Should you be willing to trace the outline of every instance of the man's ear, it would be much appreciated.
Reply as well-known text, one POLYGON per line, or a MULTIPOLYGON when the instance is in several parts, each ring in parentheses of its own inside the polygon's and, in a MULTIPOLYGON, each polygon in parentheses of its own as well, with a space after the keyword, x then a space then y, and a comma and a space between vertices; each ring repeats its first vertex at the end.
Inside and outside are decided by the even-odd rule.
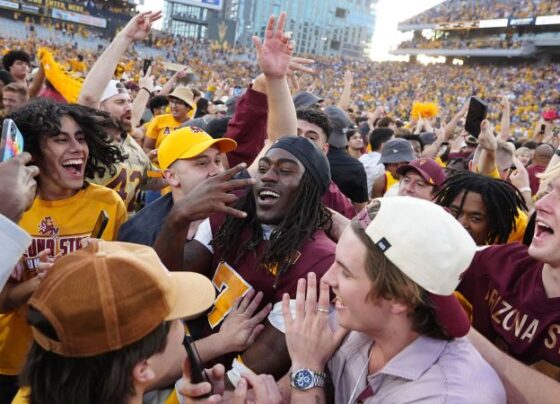
POLYGON ((410 307, 406 304, 401 301, 397 300, 392 300, 391 303, 391 312, 396 315, 406 314, 410 311, 410 307))
POLYGON ((140 384, 145 385, 149 384, 153 380, 154 380, 156 376, 154 371, 150 365, 149 359, 145 359, 134 366, 133 371, 133 379, 135 384, 140 384))
POLYGON ((174 171, 169 169, 163 171, 163 176, 167 181, 170 186, 176 187, 180 187, 181 184, 174 171))
POLYGON ((328 142, 326 142, 323 147, 323 150, 325 154, 327 154, 329 150, 329 146, 330 146, 328 142))

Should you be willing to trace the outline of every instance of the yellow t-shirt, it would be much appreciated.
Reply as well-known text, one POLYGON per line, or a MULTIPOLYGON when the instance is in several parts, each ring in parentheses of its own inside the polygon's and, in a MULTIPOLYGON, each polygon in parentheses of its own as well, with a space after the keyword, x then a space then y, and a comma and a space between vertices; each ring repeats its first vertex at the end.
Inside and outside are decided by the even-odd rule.
MULTIPOLYGON (((30 210, 24 213, 19 225, 31 235, 32 243, 24 254, 23 259, 27 268, 35 269, 37 254, 48 247, 51 251, 52 257, 60 253, 64 255, 81 248, 81 241, 90 237, 101 210, 105 210, 110 218, 101 238, 105 240, 112 240, 116 239, 119 227, 126 219, 126 210, 124 204, 116 192, 107 188, 93 184, 89 184, 73 196, 63 200, 47 201, 36 198, 30 210)), ((0 314, 0 375, 15 375, 19 373, 32 340, 31 330, 26 322, 27 306, 23 306, 9 313, 0 314)), ((26 273, 30 276, 34 276, 32 270, 26 273)))
POLYGON ((170 114, 164 114, 155 117, 149 122, 146 131, 146 137, 152 139, 156 141, 155 148, 159 148, 159 146, 165 137, 166 136, 179 127, 184 123, 177 120, 170 114))
POLYGON ((126 160, 115 165, 116 171, 115 175, 111 175, 108 169, 105 171, 105 175, 101 177, 96 176, 91 182, 115 190, 124 202, 129 213, 134 211, 137 196, 142 186, 152 177, 158 177, 152 174, 159 171, 152 163, 143 150, 131 136, 128 134, 122 143, 114 142, 114 145, 120 148, 123 153, 127 155, 126 160))
POLYGON ((386 184, 385 191, 386 192, 395 184, 399 182, 398 179, 395 179, 390 171, 386 171, 385 173, 386 181, 385 180, 386 184))
POLYGON ((73 71, 81 73, 85 73, 87 69, 85 62, 77 60, 78 59, 72 59, 68 61, 73 71))
POLYGON ((508 238, 507 243, 522 242, 524 235, 528 222, 528 218, 527 214, 523 211, 518 209, 518 215, 515 220, 516 227, 514 231, 513 228, 508 238))

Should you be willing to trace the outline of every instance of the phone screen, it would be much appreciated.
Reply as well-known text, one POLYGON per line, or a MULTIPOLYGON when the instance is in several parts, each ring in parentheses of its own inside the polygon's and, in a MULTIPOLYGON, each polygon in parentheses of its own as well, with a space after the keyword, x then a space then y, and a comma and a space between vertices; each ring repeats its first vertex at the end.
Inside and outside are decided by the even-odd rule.
POLYGON ((107 225, 109 220, 109 216, 105 210, 101 210, 95 225, 92 231, 91 236, 93 238, 100 239, 107 225))
POLYGON ((479 135, 481 130, 481 123, 486 117, 488 106, 486 103, 477 97, 471 97, 468 111, 465 123, 465 130, 477 139, 479 135))
MULTIPOLYGON (((197 350, 193 340, 189 334, 185 334, 183 342, 185 348, 187 352, 188 357, 191 367, 191 379, 192 383, 196 383, 209 382, 208 378, 204 370, 197 350)), ((206 398, 210 396, 212 392, 210 392, 202 396, 198 396, 201 398, 206 398)))
POLYGON ((4 119, 2 127, 2 133, 0 143, 0 161, 5 161, 23 152, 24 146, 24 141, 23 136, 12 119, 4 119))
POLYGON ((144 59, 143 62, 143 68, 142 66, 143 75, 146 75, 146 73, 151 65, 152 64, 152 60, 150 59, 144 59))

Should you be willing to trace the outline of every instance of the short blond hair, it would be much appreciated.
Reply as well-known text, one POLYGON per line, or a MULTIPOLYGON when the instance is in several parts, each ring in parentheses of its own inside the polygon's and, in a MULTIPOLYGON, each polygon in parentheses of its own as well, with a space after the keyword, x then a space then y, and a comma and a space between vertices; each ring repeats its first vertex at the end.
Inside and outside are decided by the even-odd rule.
POLYGON ((15 82, 7 85, 3 87, 2 92, 12 92, 18 94, 22 99, 26 101, 29 99, 29 95, 28 90, 26 86, 20 83, 15 83, 15 82))
POLYGON ((539 187, 545 187, 551 182, 557 178, 560 177, 560 163, 557 164, 551 167, 549 166, 543 173, 539 174, 537 174, 537 176, 540 180, 541 186, 539 187))

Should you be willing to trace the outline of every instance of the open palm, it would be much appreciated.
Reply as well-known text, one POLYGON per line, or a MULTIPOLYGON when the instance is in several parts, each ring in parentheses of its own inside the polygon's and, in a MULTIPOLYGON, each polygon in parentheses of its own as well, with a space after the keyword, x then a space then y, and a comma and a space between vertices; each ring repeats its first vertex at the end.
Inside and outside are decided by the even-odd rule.
POLYGON ((262 72, 268 77, 273 78, 284 78, 288 71, 293 50, 293 46, 288 35, 283 32, 286 18, 286 13, 282 12, 279 17, 276 25, 274 16, 270 16, 266 29, 264 43, 257 37, 253 37, 253 41, 256 47, 258 62, 262 72))

